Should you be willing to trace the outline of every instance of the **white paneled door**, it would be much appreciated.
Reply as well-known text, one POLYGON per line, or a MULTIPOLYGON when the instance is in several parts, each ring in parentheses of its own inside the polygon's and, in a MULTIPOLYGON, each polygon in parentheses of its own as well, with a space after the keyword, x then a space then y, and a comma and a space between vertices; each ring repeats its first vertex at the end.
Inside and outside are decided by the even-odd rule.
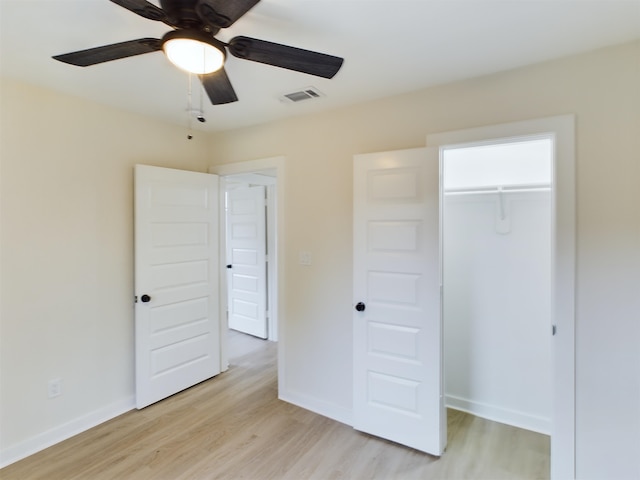
POLYGON ((267 312, 266 223, 265 186, 255 186, 232 189, 227 194, 227 249, 229 328, 263 338, 267 338, 267 312))
POLYGON ((354 301, 353 324, 354 346, 354 428, 435 455, 441 455, 446 445, 446 417, 443 397, 441 303, 439 252, 439 168, 438 149, 425 148, 354 156, 354 301))
POLYGON ((219 285, 218 222, 219 212, 218 177, 214 175, 147 166, 137 165, 135 170, 135 330, 136 380, 136 408, 142 408, 220 373, 220 344, 218 302, 219 285))

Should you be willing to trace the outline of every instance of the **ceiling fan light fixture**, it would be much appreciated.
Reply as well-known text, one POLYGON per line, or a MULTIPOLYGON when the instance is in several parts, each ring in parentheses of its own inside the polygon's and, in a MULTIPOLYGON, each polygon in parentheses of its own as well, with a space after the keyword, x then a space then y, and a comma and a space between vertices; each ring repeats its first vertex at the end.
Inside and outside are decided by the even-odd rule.
POLYGON ((223 44, 207 34, 198 31, 182 30, 174 30, 166 34, 162 40, 162 48, 169 61, 179 68, 191 73, 198 74, 208 74, 217 71, 224 65, 225 59, 225 48, 223 44))

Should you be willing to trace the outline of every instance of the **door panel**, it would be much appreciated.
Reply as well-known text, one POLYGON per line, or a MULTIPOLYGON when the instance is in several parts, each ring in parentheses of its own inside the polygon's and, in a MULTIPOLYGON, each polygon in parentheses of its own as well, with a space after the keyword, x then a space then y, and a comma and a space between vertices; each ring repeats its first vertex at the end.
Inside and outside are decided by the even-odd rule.
POLYGON ((136 408, 142 408, 220 373, 220 350, 218 300, 218 177, 214 175, 138 165, 135 169, 136 200, 135 205, 135 284, 137 299, 135 310, 136 386, 136 408), (142 295, 147 295, 151 298, 144 303, 142 295))
POLYGON ((446 442, 446 421, 442 388, 439 240, 439 165, 437 149, 415 149, 355 156, 354 161, 354 302, 364 302, 364 311, 354 311, 353 320, 354 344, 354 428, 436 455, 443 453, 446 442))
POLYGON ((227 193, 227 241, 228 263, 231 267, 228 274, 228 288, 229 328, 263 338, 267 338, 267 304, 266 233, 265 186, 235 188, 227 193))

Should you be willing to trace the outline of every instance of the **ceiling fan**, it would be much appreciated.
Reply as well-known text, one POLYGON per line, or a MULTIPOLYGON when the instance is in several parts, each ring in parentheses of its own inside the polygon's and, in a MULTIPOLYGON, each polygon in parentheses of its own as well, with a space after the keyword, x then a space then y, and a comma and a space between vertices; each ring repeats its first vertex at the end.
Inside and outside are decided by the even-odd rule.
POLYGON ((332 78, 342 66, 343 58, 243 36, 236 36, 226 43, 214 38, 221 29, 229 27, 261 0, 160 0, 161 8, 145 0, 109 0, 149 20, 162 22, 174 28, 160 38, 142 38, 54 56, 53 58, 62 62, 83 67, 162 50, 173 64, 198 75, 212 104, 216 105, 234 102, 238 99, 224 68, 227 51, 236 57, 326 78, 332 78))

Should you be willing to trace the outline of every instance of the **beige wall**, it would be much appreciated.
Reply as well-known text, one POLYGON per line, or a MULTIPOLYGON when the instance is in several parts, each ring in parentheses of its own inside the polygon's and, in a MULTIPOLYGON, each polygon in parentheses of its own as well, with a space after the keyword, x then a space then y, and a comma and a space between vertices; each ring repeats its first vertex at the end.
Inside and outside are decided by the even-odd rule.
POLYGON ((206 171, 206 142, 201 134, 188 142, 185 130, 102 106, 5 80, 1 83, 0 168, 1 218, 1 397, 1 449, 23 449, 64 433, 132 407, 134 381, 133 332, 133 164, 140 163, 206 171), (47 380, 62 377, 63 395, 50 401, 47 397, 47 380))
POLYGON ((353 154, 423 146, 428 133, 569 113, 577 116, 578 245, 577 298, 577 465, 580 478, 638 478, 637 446, 640 440, 640 279, 640 42, 553 62, 316 115, 187 140, 183 129, 6 80, 0 87, 1 314, 0 323, 0 448, 11 450, 47 439, 48 432, 84 424, 133 405, 133 289, 132 166, 138 162, 205 172, 208 163, 223 163, 286 155, 285 322, 281 325, 287 346, 283 384, 288 393, 320 411, 348 420, 351 406, 351 167, 353 154), (63 396, 48 401, 45 383, 53 377, 63 378, 63 396), (314 263, 308 268, 298 265, 298 251, 311 251, 314 263))
POLYGON ((284 155, 286 159, 285 256, 286 285, 285 324, 280 327, 286 343, 285 378, 281 378, 286 394, 334 417, 348 419, 351 406, 351 322, 352 160, 353 154, 424 146, 426 134, 569 113, 576 114, 577 148, 577 317, 576 321, 577 391, 577 471, 579 478, 639 478, 638 447, 640 439, 640 43, 633 43, 556 61, 359 105, 336 111, 216 134, 210 144, 216 164, 284 155), (298 251, 310 251, 314 261, 310 268, 298 265, 298 251))

